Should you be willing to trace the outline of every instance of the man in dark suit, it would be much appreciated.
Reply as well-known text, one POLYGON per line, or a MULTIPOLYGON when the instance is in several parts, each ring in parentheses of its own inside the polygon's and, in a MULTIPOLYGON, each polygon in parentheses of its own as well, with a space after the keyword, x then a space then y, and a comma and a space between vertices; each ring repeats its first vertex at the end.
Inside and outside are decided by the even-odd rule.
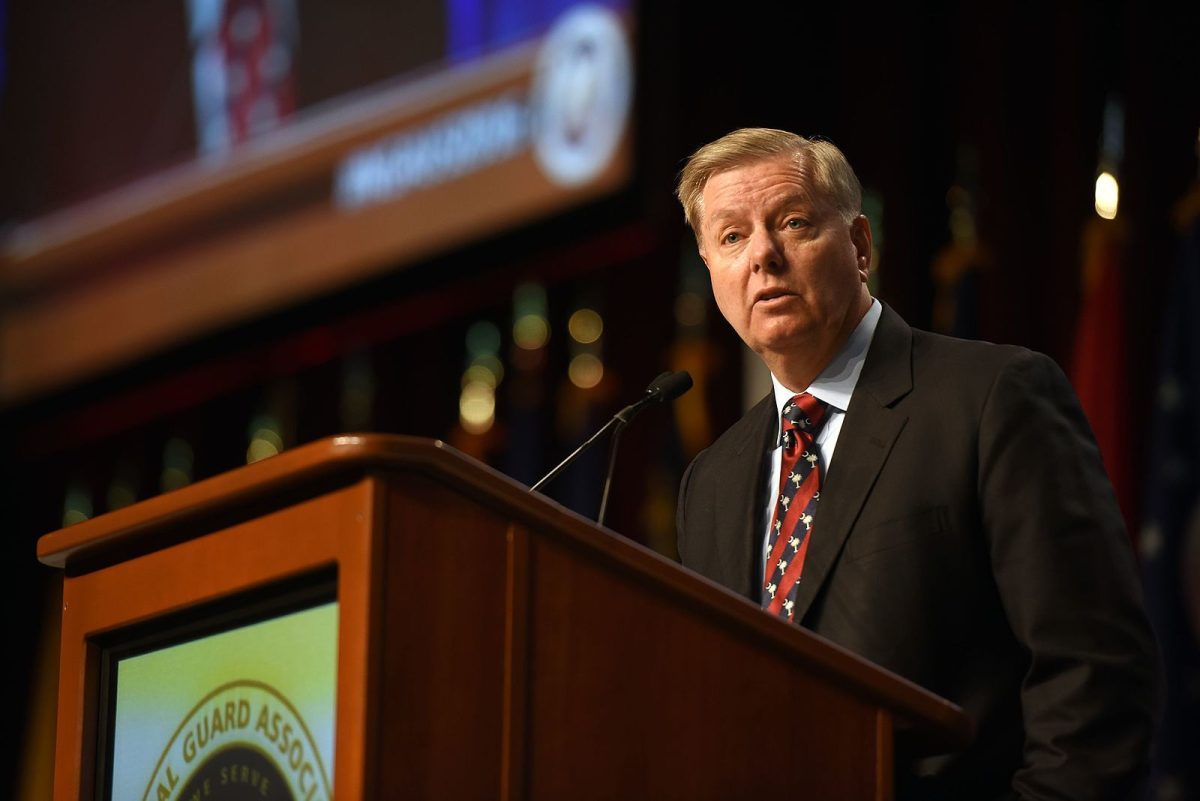
POLYGON ((962 753, 918 760, 897 759, 900 798, 1133 799, 1146 773, 1158 702, 1156 646, 1145 616, 1131 549, 1094 441, 1067 379, 1050 359, 1021 348, 952 339, 913 329, 867 290, 872 238, 854 171, 834 145, 768 129, 742 129, 696 151, 681 174, 679 193, 723 315, 772 372, 774 390, 690 464, 680 487, 677 542, 683 564, 762 604, 768 612, 801 625, 962 706, 977 724, 976 740, 962 753))

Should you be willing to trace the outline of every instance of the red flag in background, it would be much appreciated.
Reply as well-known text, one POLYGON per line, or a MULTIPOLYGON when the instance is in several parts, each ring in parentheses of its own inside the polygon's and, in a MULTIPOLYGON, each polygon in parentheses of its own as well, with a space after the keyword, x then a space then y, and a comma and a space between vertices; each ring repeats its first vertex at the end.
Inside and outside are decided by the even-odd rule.
POLYGON ((1084 228, 1082 243, 1083 296, 1077 324, 1070 378, 1094 433, 1131 537, 1135 536, 1135 498, 1131 462, 1135 452, 1131 440, 1130 418, 1140 412, 1130 404, 1131 396, 1128 387, 1128 371, 1124 283, 1120 262, 1123 228, 1118 221, 1093 217, 1084 228))

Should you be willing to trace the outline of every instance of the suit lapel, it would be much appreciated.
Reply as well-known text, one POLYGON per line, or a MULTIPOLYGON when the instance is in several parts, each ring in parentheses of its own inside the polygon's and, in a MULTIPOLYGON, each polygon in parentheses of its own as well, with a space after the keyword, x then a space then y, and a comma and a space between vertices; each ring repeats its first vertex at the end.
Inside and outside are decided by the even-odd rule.
POLYGON ((907 420, 907 416, 889 407, 912 389, 912 331, 899 316, 885 305, 838 438, 831 468, 822 485, 822 495, 796 601, 795 620, 801 622, 827 578, 896 440, 907 420))
POLYGON ((714 506, 717 511, 715 530, 721 561, 725 574, 720 582, 756 602, 760 596, 758 554, 764 533, 765 521, 760 524, 765 493, 762 487, 766 480, 766 452, 777 431, 774 396, 770 394, 752 409, 748 416, 750 425, 745 435, 737 441, 724 474, 727 478, 718 485, 714 506))

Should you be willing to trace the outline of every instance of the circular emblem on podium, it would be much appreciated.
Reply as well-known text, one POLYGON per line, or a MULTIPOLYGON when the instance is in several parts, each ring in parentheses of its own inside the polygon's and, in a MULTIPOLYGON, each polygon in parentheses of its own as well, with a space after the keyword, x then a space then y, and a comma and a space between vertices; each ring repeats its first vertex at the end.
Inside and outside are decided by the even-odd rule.
POLYGON ((205 799, 216 801, 329 801, 332 791, 328 775, 310 731, 291 702, 271 686, 261 682, 246 680, 223 684, 201 699, 183 720, 166 745, 149 781, 142 801, 187 801, 205 799))
POLYGON ((611 160, 625 132, 632 96, 632 65, 626 34, 619 18, 615 13, 599 6, 585 5, 575 7, 558 20, 544 39, 537 63, 531 95, 534 157, 541 168, 555 183, 570 186, 583 184, 599 175, 611 160))

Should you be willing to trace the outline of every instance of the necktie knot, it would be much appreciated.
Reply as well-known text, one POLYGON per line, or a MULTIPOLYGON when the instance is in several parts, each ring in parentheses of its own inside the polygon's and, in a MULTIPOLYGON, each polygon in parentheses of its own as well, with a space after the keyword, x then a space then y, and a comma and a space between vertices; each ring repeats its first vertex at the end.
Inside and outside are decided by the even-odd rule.
POLYGON ((827 416, 828 404, 806 392, 793 397, 783 408, 781 424, 781 445, 789 451, 801 440, 808 444, 814 441, 827 416))

